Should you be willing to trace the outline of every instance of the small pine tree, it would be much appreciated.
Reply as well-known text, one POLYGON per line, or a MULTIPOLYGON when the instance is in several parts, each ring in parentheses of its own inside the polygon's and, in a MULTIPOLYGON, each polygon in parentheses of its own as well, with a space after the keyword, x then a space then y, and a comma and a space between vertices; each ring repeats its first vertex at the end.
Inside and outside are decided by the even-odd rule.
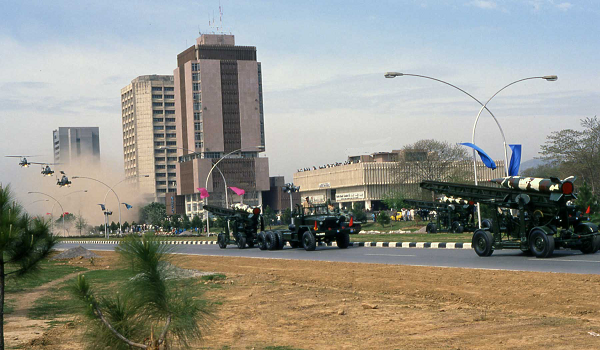
POLYGON ((385 225, 390 224, 390 218, 385 211, 381 211, 377 216, 376 220, 378 224, 382 225, 382 229, 385 225))

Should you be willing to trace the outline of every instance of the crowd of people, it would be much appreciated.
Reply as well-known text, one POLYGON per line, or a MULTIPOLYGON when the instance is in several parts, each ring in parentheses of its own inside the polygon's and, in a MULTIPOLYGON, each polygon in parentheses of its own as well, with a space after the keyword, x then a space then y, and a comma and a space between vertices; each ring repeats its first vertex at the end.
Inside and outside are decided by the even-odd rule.
POLYGON ((350 161, 348 160, 344 162, 339 162, 327 164, 320 166, 319 167, 315 166, 304 168, 297 169, 297 172, 301 172, 310 171, 314 170, 331 168, 339 166, 347 165, 351 164, 360 163, 360 160, 355 162, 356 161, 350 161))

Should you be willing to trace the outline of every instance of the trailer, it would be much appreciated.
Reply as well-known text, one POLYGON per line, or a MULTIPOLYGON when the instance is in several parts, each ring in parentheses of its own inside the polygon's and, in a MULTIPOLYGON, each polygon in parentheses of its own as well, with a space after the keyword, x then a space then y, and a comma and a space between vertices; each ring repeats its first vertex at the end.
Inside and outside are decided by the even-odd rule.
POLYGON ((217 240, 218 244, 221 249, 225 249, 230 244, 236 244, 240 249, 251 248, 257 244, 257 238, 259 231, 264 231, 264 221, 262 217, 260 208, 236 209, 230 209, 209 205, 203 205, 204 209, 218 216, 224 217, 228 223, 225 228, 225 232, 218 233, 217 240))

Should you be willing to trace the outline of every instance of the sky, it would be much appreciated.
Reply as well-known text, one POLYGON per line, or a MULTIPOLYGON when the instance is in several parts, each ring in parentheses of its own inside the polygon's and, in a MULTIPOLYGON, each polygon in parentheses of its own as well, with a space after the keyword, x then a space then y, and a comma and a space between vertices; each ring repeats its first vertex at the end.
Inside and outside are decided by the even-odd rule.
MULTIPOLYGON (((487 1, 480 0, 316 1, 253 0, 155 1, 51 1, 3 0, 0 15, 0 122, 0 155, 39 155, 31 160, 41 162, 52 161, 52 131, 60 126, 99 126, 102 167, 97 173, 113 184, 123 179, 123 165, 120 90, 140 75, 173 74, 177 54, 193 44, 200 33, 224 32, 234 34, 237 45, 256 46, 258 59, 262 63, 266 143, 265 155, 269 157, 270 175, 284 175, 289 182, 297 168, 345 161, 348 155, 395 150, 422 139, 438 139, 454 143, 471 141, 472 130, 480 105, 461 92, 439 82, 411 76, 384 79, 386 70, 434 77, 459 87, 483 102, 507 84, 520 79, 556 74, 559 81, 529 80, 510 86, 488 104, 504 131, 507 142, 523 144, 523 160, 534 158, 550 133, 567 128, 579 128, 580 120, 599 113, 600 3, 595 1, 525 0, 487 1), (219 24, 219 6, 223 8, 222 29, 208 25, 212 18, 219 24)), ((19 169, 16 159, 0 157, 0 182, 11 185, 23 203, 35 200, 23 194, 32 190, 58 193, 52 181, 43 183, 36 169, 19 169)), ((475 142, 495 159, 503 159, 500 130, 487 113, 478 123, 475 142)))

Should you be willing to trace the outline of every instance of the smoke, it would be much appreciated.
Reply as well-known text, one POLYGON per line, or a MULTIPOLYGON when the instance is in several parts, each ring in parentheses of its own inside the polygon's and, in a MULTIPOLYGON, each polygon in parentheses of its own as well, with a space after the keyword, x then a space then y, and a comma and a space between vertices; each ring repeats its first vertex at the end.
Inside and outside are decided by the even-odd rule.
MULTIPOLYGON (((18 200, 27 212, 33 216, 40 216, 57 220, 64 211, 84 218, 90 226, 104 225, 104 216, 100 204, 105 204, 107 210, 113 212, 109 217, 109 222, 119 223, 119 208, 121 212, 121 222, 139 222, 139 209, 148 203, 152 202, 152 194, 142 193, 136 184, 124 180, 123 161, 98 161, 90 157, 82 159, 80 163, 67 166, 59 165, 51 167, 55 172, 53 177, 42 176, 40 165, 32 165, 27 168, 19 168, 18 163, 18 158, 11 158, 14 163, 10 165, 10 171, 13 172, 11 187, 18 200), (59 187, 56 181, 62 177, 61 169, 72 183, 69 187, 59 187), (109 189, 98 180, 113 188, 120 200, 109 189), (126 203, 134 207, 128 210, 122 203, 126 203), (73 179, 74 176, 91 178, 96 180, 84 178, 73 179), (27 192, 42 192, 29 194, 27 192)), ((75 228, 75 220, 67 225, 69 235, 78 235, 80 231, 75 228)), ((59 224, 54 223, 54 231, 62 235, 62 225, 59 220, 59 224)), ((149 173, 153 180, 155 175, 149 173)), ((32 162, 38 159, 27 159, 32 162)))

